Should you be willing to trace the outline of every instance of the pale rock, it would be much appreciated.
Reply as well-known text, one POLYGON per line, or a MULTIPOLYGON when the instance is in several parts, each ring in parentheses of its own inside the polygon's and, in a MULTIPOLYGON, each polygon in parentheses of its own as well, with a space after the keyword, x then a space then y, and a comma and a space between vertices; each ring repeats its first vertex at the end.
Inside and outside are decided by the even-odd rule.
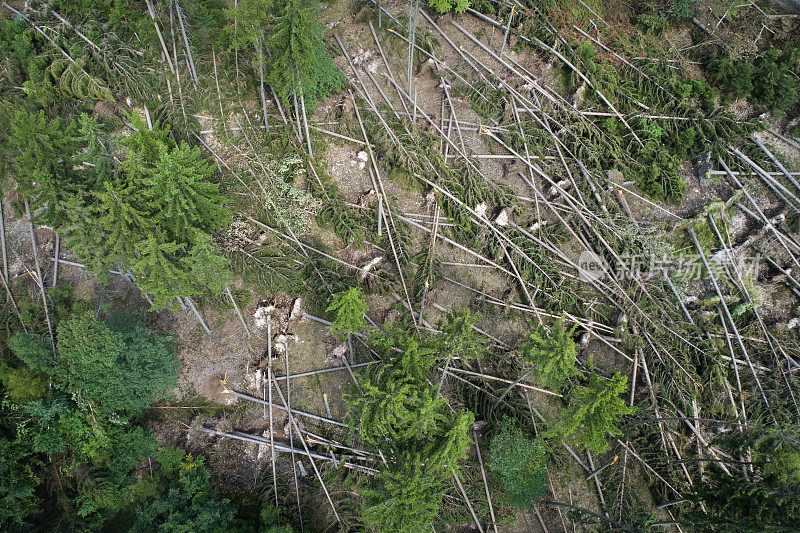
POLYGON ((570 183, 568 180, 561 180, 555 185, 550 187, 547 194, 551 197, 559 195, 561 190, 566 190, 570 183))
POLYGON ((484 217, 486 214, 488 207, 486 203, 484 202, 479 203, 481 204, 476 205, 474 209, 476 213, 479 217, 484 217))
POLYGON ((368 160, 368 155, 366 151, 359 151, 357 155, 358 165, 358 169, 363 170, 366 166, 366 164, 368 160))
POLYGON ((282 334, 278 334, 273 340, 272 345, 273 353, 273 357, 276 357, 285 354, 289 340, 289 336, 282 334))
POLYGON ((297 297, 294 301, 289 315, 289 322, 302 318, 302 298, 297 297))
POLYGON ((542 220, 538 222, 537 222, 530 226, 529 230, 530 232, 534 232, 547 225, 547 220, 542 220))
POLYGON ((261 329, 267 329, 267 321, 269 316, 271 312, 275 310, 275 306, 269 305, 270 306, 258 307, 253 315, 254 319, 254 324, 256 328, 261 329))
POLYGON ((508 225, 510 221, 513 208, 511 207, 504 207, 500 212, 494 221, 498 226, 504 227, 508 225))
POLYGON ((345 343, 338 343, 332 350, 329 356, 332 358, 343 359, 347 351, 347 347, 345 343))

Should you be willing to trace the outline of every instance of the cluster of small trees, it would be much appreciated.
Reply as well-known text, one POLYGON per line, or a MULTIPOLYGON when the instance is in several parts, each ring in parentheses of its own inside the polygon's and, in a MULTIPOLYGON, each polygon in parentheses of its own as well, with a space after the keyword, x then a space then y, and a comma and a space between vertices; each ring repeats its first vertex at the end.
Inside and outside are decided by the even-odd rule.
MULTIPOLYGON (((475 415, 450 406, 440 390, 449 365, 455 357, 466 360, 487 355, 488 344, 474 328, 476 317, 466 310, 447 314, 438 335, 422 338, 392 324, 368 336, 370 346, 383 360, 359 376, 357 393, 348 399, 351 427, 367 449, 380 451, 388 463, 360 489, 365 505, 363 515, 365 522, 388 531, 413 531, 429 529, 438 511, 444 489, 442 481, 457 471, 458 460, 464 457, 470 442, 470 428, 475 415), (428 374, 442 362, 445 368, 437 387, 428 374)), ((632 413, 619 396, 627 389, 627 378, 616 372, 610 380, 598 375, 590 358, 585 385, 569 385, 567 396, 570 404, 539 438, 530 438, 510 420, 504 420, 492 434, 488 465, 502 483, 507 502, 517 507, 528 508, 543 494, 549 442, 565 439, 596 452, 608 449, 607 436, 622 433, 616 426, 621 417, 632 413)), ((577 374, 577 347, 572 338, 573 331, 559 321, 548 329, 538 328, 520 346, 519 355, 535 372, 539 383, 562 391, 577 374)), ((360 289, 352 288, 334 296, 327 311, 336 313, 331 328, 341 337, 364 330, 367 307, 360 289)))
MULTIPOLYGON (((55 342, 51 344, 41 309, 27 297, 17 301, 26 328, 9 313, 4 317, 0 343, 0 394, 4 399, 0 414, 0 527, 4 530, 47 529, 57 522, 69 529, 152 531, 213 531, 236 525, 250 529, 272 526, 272 519, 237 519, 238 509, 231 501, 217 497, 203 459, 189 455, 179 448, 159 445, 154 435, 143 427, 143 415, 151 403, 166 398, 177 383, 178 361, 171 336, 152 334, 138 316, 117 312, 96 312, 90 302, 74 300, 70 286, 60 286, 49 290, 55 324, 55 342), (136 469, 147 464, 148 476, 137 475, 136 469)), ((292 528, 269 530, 286 533, 292 528)))
POLYGON ((156 126, 150 129, 137 114, 130 114, 132 133, 120 142, 108 136, 98 122, 84 114, 76 123, 65 123, 60 118, 48 119, 43 111, 13 110, 7 105, 0 109, 9 120, 10 130, 0 146, 8 157, 18 191, 30 199, 35 221, 52 227, 61 233, 70 249, 78 254, 101 280, 107 279, 109 270, 130 271, 143 292, 152 299, 154 307, 174 306, 176 298, 191 296, 207 290, 219 293, 228 279, 226 261, 215 253, 210 232, 227 224, 231 218, 215 178, 216 170, 212 162, 184 142, 177 143, 169 137, 169 128, 156 126))

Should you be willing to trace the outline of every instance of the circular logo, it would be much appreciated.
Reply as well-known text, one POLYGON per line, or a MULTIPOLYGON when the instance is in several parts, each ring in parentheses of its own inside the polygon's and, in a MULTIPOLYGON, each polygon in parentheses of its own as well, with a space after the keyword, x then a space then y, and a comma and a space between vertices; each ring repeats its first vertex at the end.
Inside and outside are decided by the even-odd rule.
POLYGON ((608 263, 602 256, 590 251, 583 251, 578 258, 578 266, 579 276, 582 281, 589 282, 595 281, 603 277, 606 273, 608 269, 608 263))

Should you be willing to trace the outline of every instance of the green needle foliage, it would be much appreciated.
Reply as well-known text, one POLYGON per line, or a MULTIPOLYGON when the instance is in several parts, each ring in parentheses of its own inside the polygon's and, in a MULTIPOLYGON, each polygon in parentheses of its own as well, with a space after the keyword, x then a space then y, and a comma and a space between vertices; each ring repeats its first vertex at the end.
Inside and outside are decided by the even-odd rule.
POLYGON ((476 331, 473 327, 478 317, 471 314, 469 308, 458 311, 452 310, 448 312, 443 323, 438 324, 441 334, 433 338, 440 359, 456 357, 463 359, 473 359, 483 356, 486 352, 488 343, 485 337, 476 331))
POLYGON ((137 519, 130 531, 143 533, 152 531, 175 532, 193 532, 224 531, 234 518, 235 510, 228 500, 218 500, 211 484, 210 475, 204 464, 204 459, 186 455, 180 450, 167 449, 158 455, 161 473, 167 485, 159 497, 140 506, 136 511, 137 519))
POLYGON ((279 11, 275 19, 275 28, 267 43, 272 57, 268 79, 279 97, 287 102, 293 92, 297 92, 298 99, 302 90, 307 108, 313 110, 317 100, 340 89, 345 81, 336 67, 322 40, 323 29, 317 20, 318 4, 313 0, 288 0, 279 7, 279 11))
POLYGON ((470 7, 470 0, 428 0, 429 5, 439 13, 442 14, 450 12, 459 13, 463 13, 466 9, 470 7))
POLYGON ((547 450, 543 443, 537 440, 526 438, 509 418, 500 423, 500 431, 491 439, 488 463, 489 468, 501 478, 510 503, 517 508, 526 509, 530 508, 545 492, 545 476, 547 461, 547 450))
POLYGON ((366 325, 366 321, 364 316, 368 309, 367 305, 365 301, 365 296, 361 289, 357 287, 352 287, 347 290, 338 294, 334 295, 329 305, 326 309, 327 312, 335 312, 336 316, 331 326, 336 335, 342 338, 346 338, 349 334, 358 332, 364 329, 366 325))
POLYGON ((169 138, 169 128, 155 128, 150 132, 138 116, 131 116, 133 125, 139 129, 123 142, 127 153, 115 179, 103 183, 103 188, 95 193, 93 202, 72 211, 70 223, 66 229, 65 238, 73 250, 85 259, 100 278, 105 279, 109 268, 119 265, 131 270, 139 286, 152 300, 155 308, 174 306, 174 298, 191 296, 205 291, 218 293, 222 291, 229 277, 226 260, 215 253, 210 232, 227 224, 231 218, 218 184, 213 181, 215 169, 211 160, 201 157, 198 147, 190 147, 184 142, 177 144, 169 138))
POLYGON ((525 361, 532 364, 536 367, 540 384, 556 391, 560 391, 568 379, 577 373, 575 366, 577 355, 577 348, 572 337, 575 328, 565 329, 562 319, 550 328, 549 334, 541 327, 530 334, 529 338, 523 341, 520 352, 520 357, 525 361))
POLYGON ((390 330, 375 339, 373 346, 384 358, 384 364, 374 366, 359 378, 360 395, 349 399, 351 423, 366 446, 383 452, 389 464, 360 489, 365 505, 363 517, 368 526, 385 531, 410 532, 428 530, 438 512, 443 494, 443 481, 449 478, 459 459, 463 457, 471 441, 469 431, 474 418, 471 412, 452 411, 428 382, 428 370, 437 358, 433 346, 425 346, 406 332, 390 330), (398 353, 391 347, 398 347, 402 352, 398 353))
POLYGON ((570 392, 570 405, 562 414, 560 419, 546 436, 560 438, 570 436, 574 436, 578 444, 598 453, 605 451, 608 447, 606 435, 620 435, 621 431, 615 425, 621 417, 634 411, 618 396, 627 390, 627 376, 623 376, 616 372, 609 381, 598 375, 590 361, 591 371, 586 386, 580 386, 570 392))
POLYGON ((59 323, 57 348, 59 356, 58 375, 70 390, 80 392, 81 398, 91 404, 94 411, 108 414, 113 413, 124 416, 135 416, 154 401, 163 398, 168 390, 177 385, 176 372, 178 362, 175 356, 171 337, 151 335, 140 322, 119 317, 107 324, 97 319, 94 313, 84 313, 59 323))

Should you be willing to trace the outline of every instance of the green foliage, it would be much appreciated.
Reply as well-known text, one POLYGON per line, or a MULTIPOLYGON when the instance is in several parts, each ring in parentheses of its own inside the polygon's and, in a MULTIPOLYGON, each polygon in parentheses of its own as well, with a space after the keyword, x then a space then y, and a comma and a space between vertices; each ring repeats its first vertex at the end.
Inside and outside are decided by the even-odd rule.
POLYGON ((489 468, 501 478, 510 503, 517 508, 528 509, 544 494, 545 490, 547 455, 546 447, 541 441, 526 438, 519 429, 514 426, 513 421, 507 419, 500 423, 500 431, 491 439, 488 463, 489 468))
POLYGON ((5 148, 6 153, 11 160, 12 173, 21 194, 35 198, 31 206, 32 211, 42 206, 43 210, 38 216, 38 220, 53 225, 60 223, 64 218, 62 212, 69 195, 82 191, 82 178, 73 168, 74 161, 72 155, 77 149, 76 129, 73 124, 65 124, 58 118, 48 120, 43 110, 35 113, 22 108, 14 110, 10 124, 10 133, 5 148))
POLYGON ((0 367, 0 377, 9 397, 14 401, 19 402, 40 399, 44 397, 47 391, 48 383, 46 376, 37 373, 26 367, 22 367, 11 369, 0 367))
POLYGON ((428 0, 429 6, 441 14, 447 13, 452 11, 457 14, 465 12, 470 6, 470 0, 428 0))
POLYGON ((363 443, 370 448, 381 449, 390 464, 359 490, 365 499, 364 519, 367 524, 385 531, 419 531, 429 529, 438 511, 443 493, 442 481, 449 478, 459 459, 463 457, 471 441, 469 431, 474 418, 471 412, 451 412, 444 400, 428 382, 428 369, 437 356, 432 347, 421 345, 417 339, 399 330, 391 330, 374 338, 372 345, 385 357, 384 364, 374 366, 359 378, 360 396, 349 398, 351 425, 356 428, 363 443), (399 355, 392 347, 400 349, 399 355))
POLYGON ((483 356, 486 352, 488 343, 485 337, 473 328, 478 317, 471 314, 469 308, 458 311, 452 310, 447 312, 444 322, 439 324, 440 334, 433 338, 434 345, 440 359, 458 357, 465 360, 477 358, 483 356))
POLYGON ((288 0, 279 6, 279 12, 275 19, 275 29, 267 42, 271 57, 270 72, 268 78, 280 98, 287 102, 292 93, 297 91, 299 99, 301 90, 308 110, 313 110, 318 100, 342 88, 344 83, 343 77, 336 67, 322 40, 323 29, 317 20, 317 3, 313 0, 288 0))
POLYGON ((563 411, 559 421, 546 433, 548 437, 560 437, 574 436, 578 444, 598 453, 605 451, 608 447, 606 435, 620 435, 621 431, 616 426, 619 418, 633 412, 619 396, 627 390, 627 376, 623 376, 616 372, 610 380, 600 377, 590 363, 591 369, 586 386, 580 386, 570 392, 570 406, 563 411))
POLYGON ((772 47, 756 58, 739 58, 713 51, 707 56, 706 65, 714 84, 730 98, 749 98, 752 102, 763 105, 776 114, 784 114, 796 104, 800 88, 800 82, 796 79, 797 63, 800 58, 800 45, 787 45, 782 49, 772 47))
POLYGON ((232 40, 232 44, 237 47, 253 47, 259 51, 264 32, 272 20, 272 16, 273 0, 249 0, 240 2, 232 9, 228 9, 225 13, 228 19, 234 22, 236 28, 232 40))
POLYGON ((298 238, 303 236, 309 231, 313 217, 317 212, 320 203, 310 193, 295 186, 296 179, 305 173, 301 158, 295 154, 283 158, 267 166, 267 171, 271 178, 265 186, 267 188, 265 202, 267 210, 273 215, 279 225, 288 230, 290 234, 298 238))
POLYGON ((753 91, 753 78, 755 73, 755 69, 753 63, 745 60, 735 60, 729 57, 719 56, 713 52, 709 57, 706 67, 712 75, 712 80, 716 86, 720 87, 728 96, 735 98, 747 97, 753 91))
POLYGON ((757 75, 753 78, 753 87, 752 96, 759 103, 764 105, 777 114, 783 114, 797 104, 800 93, 800 82, 797 78, 797 74, 800 70, 797 66, 800 59, 800 46, 780 50, 773 48, 769 49, 759 60, 757 75))
POLYGON ((341 338, 345 338, 347 335, 363 330, 366 325, 364 314, 369 310, 365 301, 365 296, 361 289, 356 287, 352 287, 347 290, 333 296, 329 305, 326 309, 327 312, 335 312, 336 316, 330 328, 341 338))
POLYGON ((800 520, 800 484, 788 485, 778 483, 772 478, 753 478, 731 477, 711 470, 704 483, 698 484, 690 499, 698 504, 702 502, 706 509, 705 513, 698 511, 687 514, 683 519, 694 527, 694 531, 709 533, 762 533, 796 531, 800 520))
POLYGON ((27 518, 38 510, 39 502, 35 492, 41 480, 36 470, 36 462, 32 455, 25 445, 19 441, 14 441, 4 438, 0 438, 0 528, 7 531, 24 525, 27 518))
POLYGON ((442 494, 441 481, 431 474, 421 463, 421 458, 400 464, 394 469, 382 469, 369 484, 360 491, 365 500, 365 508, 362 514, 363 521, 381 531, 403 533, 413 533, 429 530, 433 519, 439 511, 442 494))
POLYGON ((138 320, 116 318, 108 323, 104 323, 97 319, 93 313, 85 313, 63 321, 58 326, 57 348, 59 355, 58 375, 72 392, 80 392, 81 398, 90 403, 95 411, 107 414, 116 413, 122 416, 135 416, 152 402, 163 397, 169 389, 177 384, 175 371, 178 364, 170 337, 151 335, 138 320))
POLYGON ((160 496, 139 506, 136 511, 137 519, 131 531, 138 532, 201 532, 225 530, 234 517, 235 510, 227 499, 218 500, 210 481, 210 475, 204 464, 203 458, 196 458, 186 454, 176 465, 175 460, 184 454, 181 450, 170 450, 165 453, 160 453, 158 459, 163 461, 161 475, 170 482, 160 496))
POLYGON ((106 279, 108 269, 120 265, 131 270, 139 286, 152 300, 155 307, 174 306, 175 297, 185 297, 208 291, 216 294, 222 291, 229 277, 226 260, 215 253, 210 232, 229 223, 230 217, 218 184, 214 182, 215 168, 210 160, 202 157, 197 147, 189 147, 184 141, 176 145, 168 136, 169 128, 156 128, 149 130, 138 116, 131 116, 132 123, 138 129, 124 143, 127 153, 118 175, 112 180, 104 182, 91 201, 84 204, 82 198, 75 198, 70 205, 70 219, 64 230, 65 239, 73 250, 84 259, 101 279, 106 279))
POLYGON ((56 102, 59 96, 87 101, 108 100, 114 100, 111 90, 103 82, 84 71, 85 61, 80 58, 73 63, 65 58, 56 58, 43 70, 39 64, 36 68, 30 68, 31 79, 23 83, 23 89, 31 100, 42 106, 48 106, 56 102))
POLYGON ((678 24, 690 21, 694 14, 694 0, 649 0, 642 4, 642 11, 636 16, 635 23, 643 32, 655 35, 661 35, 669 24, 678 24))
POLYGON ((682 162, 680 158, 662 147, 658 141, 648 141, 635 170, 634 179, 639 187, 653 197, 672 203, 680 202, 686 188, 686 182, 677 174, 682 162))
POLYGON ((557 323, 550 328, 549 334, 542 328, 533 331, 528 338, 521 344, 520 357, 525 361, 532 364, 536 367, 539 378, 541 384, 559 392, 568 379, 577 373, 575 366, 577 355, 577 349, 572 337, 575 327, 571 329, 566 329, 561 318, 557 323))

